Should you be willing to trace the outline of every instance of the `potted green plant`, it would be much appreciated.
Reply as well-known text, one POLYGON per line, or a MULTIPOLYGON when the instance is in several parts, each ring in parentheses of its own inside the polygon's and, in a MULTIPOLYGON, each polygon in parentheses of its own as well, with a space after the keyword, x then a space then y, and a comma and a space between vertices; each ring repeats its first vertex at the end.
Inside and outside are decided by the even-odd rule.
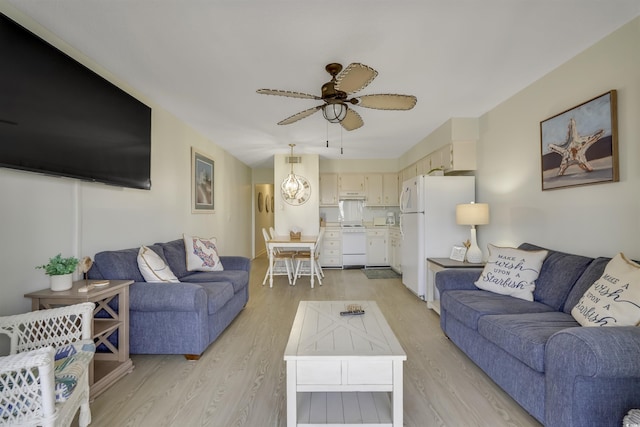
POLYGON ((72 286, 72 275, 75 271, 80 260, 74 257, 62 258, 61 254, 58 254, 54 257, 49 259, 48 263, 44 265, 38 266, 35 268, 44 269, 46 274, 50 276, 50 286, 52 291, 62 291, 70 289, 72 286))

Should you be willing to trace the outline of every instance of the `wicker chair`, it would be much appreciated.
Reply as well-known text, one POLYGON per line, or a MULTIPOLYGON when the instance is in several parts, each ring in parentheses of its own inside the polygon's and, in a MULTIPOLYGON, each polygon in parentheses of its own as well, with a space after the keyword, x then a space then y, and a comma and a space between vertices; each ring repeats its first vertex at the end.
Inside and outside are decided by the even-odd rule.
POLYGON ((0 425, 41 426, 69 426, 80 408, 79 425, 85 427, 92 421, 89 404, 89 367, 95 351, 92 335, 93 303, 82 303, 74 305, 4 317, 0 317, 0 334, 8 335, 10 339, 10 356, 0 357, 0 425))

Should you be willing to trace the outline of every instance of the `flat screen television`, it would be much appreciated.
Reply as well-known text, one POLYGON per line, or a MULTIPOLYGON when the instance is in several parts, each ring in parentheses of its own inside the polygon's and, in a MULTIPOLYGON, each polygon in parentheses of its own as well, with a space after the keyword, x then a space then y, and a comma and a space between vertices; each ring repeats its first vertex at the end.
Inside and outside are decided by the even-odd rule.
POLYGON ((5 16, 0 13, 0 54, 2 61, 0 68, 0 166, 133 188, 150 189, 151 121, 151 109, 144 104, 5 16))

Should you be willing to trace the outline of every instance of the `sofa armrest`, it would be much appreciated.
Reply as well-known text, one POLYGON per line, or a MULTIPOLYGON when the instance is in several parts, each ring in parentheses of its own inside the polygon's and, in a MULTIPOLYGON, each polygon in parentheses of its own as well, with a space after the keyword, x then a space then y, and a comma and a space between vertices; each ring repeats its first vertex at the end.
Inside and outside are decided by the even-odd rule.
POLYGON ((129 306, 130 310, 151 312, 168 311, 197 312, 207 313, 207 296, 206 292, 200 285, 192 283, 160 283, 134 282, 130 287, 130 302, 129 306))
POLYGON ((446 291, 453 290, 479 290, 473 283, 479 278, 483 268, 466 268, 464 269, 451 269, 440 271, 435 274, 435 283, 438 290, 441 294, 446 291))
POLYGON ((249 272, 251 267, 251 263, 250 259, 245 257, 239 256, 220 256, 220 260, 225 270, 243 270, 249 272))
POLYGON ((546 389, 545 406, 545 418, 550 426, 608 425, 613 420, 621 422, 624 415, 630 408, 640 407, 640 327, 575 327, 558 332, 548 339, 545 352, 546 389))

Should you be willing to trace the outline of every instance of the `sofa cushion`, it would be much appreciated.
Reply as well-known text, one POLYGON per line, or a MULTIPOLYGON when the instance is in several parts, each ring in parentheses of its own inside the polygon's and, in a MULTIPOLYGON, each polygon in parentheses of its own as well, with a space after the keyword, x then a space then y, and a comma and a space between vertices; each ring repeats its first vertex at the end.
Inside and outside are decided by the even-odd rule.
POLYGON ((486 315, 478 320, 478 333, 534 370, 543 373, 546 342, 554 333, 567 328, 580 326, 571 315, 560 312, 546 312, 542 313, 532 313, 501 315, 486 315))
POLYGON ((488 244, 489 257, 480 277, 475 283, 478 288, 504 295, 508 295, 517 298, 533 301, 533 292, 536 286, 535 282, 538 277, 543 262, 549 251, 544 250, 534 251, 526 251, 514 248, 496 246, 488 244))
POLYGON ((566 299, 577 280, 593 260, 592 258, 550 250, 530 244, 524 243, 518 247, 525 250, 547 250, 548 254, 543 263, 538 277, 536 281, 536 286, 533 295, 535 300, 550 306, 558 311, 562 310, 566 299))
POLYGON ((241 270, 223 270, 225 271, 205 272, 196 272, 190 273, 182 277, 182 281, 194 283, 213 282, 231 282, 235 293, 236 293, 242 290, 247 286, 249 278, 249 272, 241 270))
POLYGON ((609 261, 601 277, 595 281, 572 310, 571 314, 582 326, 637 326, 640 322, 640 266, 626 258, 621 252, 609 261))
POLYGON ((605 257, 599 257, 591 262, 580 277, 579 277, 574 286, 571 290, 568 296, 563 309, 564 312, 569 314, 573 308, 596 280, 600 277, 611 258, 605 257))
POLYGON ((232 284, 228 282, 212 282, 208 283, 199 283, 207 294, 207 302, 208 314, 211 315, 216 313, 229 301, 233 298, 234 292, 232 284))
POLYGON ((164 243, 155 243, 163 248, 165 258, 168 264, 178 279, 182 279, 186 275, 190 273, 187 269, 186 260, 186 255, 184 241, 183 238, 164 243))
POLYGON ((555 311, 550 307, 541 303, 532 301, 528 301, 481 290, 474 291, 466 290, 452 290, 444 293, 441 297, 441 306, 443 310, 447 310, 448 314, 454 317, 464 325, 474 330, 478 329, 478 321, 483 315, 502 314, 512 314, 535 313, 550 312, 555 311))
MULTIPOLYGON (((145 280, 139 269, 137 260, 139 248, 126 249, 111 251, 105 251, 97 253, 94 258, 94 264, 92 268, 97 268, 101 274, 101 278, 115 280, 132 280, 135 282, 144 282, 145 280)), ((152 245, 148 247, 162 258, 164 254, 162 247, 156 245, 152 245)), ((90 274, 90 277, 97 277, 95 276, 90 274)))
POLYGON ((94 356, 96 348, 93 340, 89 339, 75 342, 56 350, 54 360, 55 402, 65 402, 71 395, 75 389, 79 379, 83 374, 87 375, 89 365, 94 356))

